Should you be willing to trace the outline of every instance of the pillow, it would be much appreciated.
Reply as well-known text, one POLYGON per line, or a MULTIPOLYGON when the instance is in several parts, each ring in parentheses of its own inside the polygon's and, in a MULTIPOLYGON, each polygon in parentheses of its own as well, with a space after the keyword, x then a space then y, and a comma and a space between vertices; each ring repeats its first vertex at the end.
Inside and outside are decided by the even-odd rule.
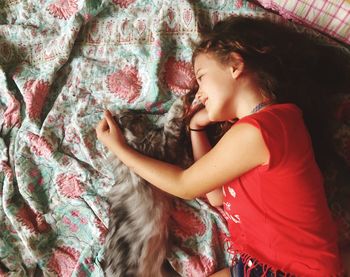
POLYGON ((283 0, 256 0, 253 2, 257 2, 267 9, 270 9, 279 13, 283 17, 311 27, 343 42, 350 44, 350 0, 345 0, 341 1, 337 0, 327 0, 321 1, 315 0, 311 1, 299 0, 295 1, 283 0))

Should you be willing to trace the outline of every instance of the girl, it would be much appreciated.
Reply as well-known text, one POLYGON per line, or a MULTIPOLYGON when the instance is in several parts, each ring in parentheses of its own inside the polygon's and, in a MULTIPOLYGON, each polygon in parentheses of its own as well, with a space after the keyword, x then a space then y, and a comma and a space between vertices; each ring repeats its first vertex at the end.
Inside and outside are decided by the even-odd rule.
POLYGON ((282 276, 286 274, 301 276, 335 276, 340 274, 340 262, 338 250, 336 229, 326 202, 321 172, 315 160, 311 139, 303 120, 303 116, 312 136, 315 148, 322 154, 317 156, 320 166, 326 166, 325 162, 332 154, 326 134, 321 127, 327 123, 328 109, 320 110, 329 92, 341 89, 341 82, 337 88, 330 86, 331 81, 346 79, 348 67, 332 67, 343 58, 331 48, 316 44, 302 35, 287 27, 275 24, 267 20, 238 17, 231 17, 217 24, 198 46, 193 55, 194 70, 199 87, 195 97, 202 104, 194 106, 189 126, 195 163, 190 167, 185 169, 150 158, 135 151, 126 144, 121 132, 108 110, 96 129, 97 138, 131 169, 158 188, 183 199, 192 199, 206 193, 212 206, 222 205, 229 218, 228 223, 232 243, 231 247, 241 255, 233 268, 220 271, 214 276, 243 276, 243 272, 256 276, 282 276), (212 149, 205 131, 207 126, 215 122, 230 122, 235 122, 212 149))

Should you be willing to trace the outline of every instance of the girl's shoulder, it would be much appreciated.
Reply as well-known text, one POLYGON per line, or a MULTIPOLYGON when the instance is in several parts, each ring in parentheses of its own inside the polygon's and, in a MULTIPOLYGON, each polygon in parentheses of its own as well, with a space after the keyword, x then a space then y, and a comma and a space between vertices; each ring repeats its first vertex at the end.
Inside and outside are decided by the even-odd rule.
POLYGON ((289 151, 296 152, 302 149, 305 153, 311 146, 309 135, 303 119, 302 113, 300 108, 294 104, 288 103, 284 104, 276 104, 269 106, 258 112, 245 117, 237 122, 238 125, 249 125, 253 126, 260 131, 265 144, 269 150, 270 158, 269 168, 271 169, 279 165, 282 160, 289 154, 289 151))

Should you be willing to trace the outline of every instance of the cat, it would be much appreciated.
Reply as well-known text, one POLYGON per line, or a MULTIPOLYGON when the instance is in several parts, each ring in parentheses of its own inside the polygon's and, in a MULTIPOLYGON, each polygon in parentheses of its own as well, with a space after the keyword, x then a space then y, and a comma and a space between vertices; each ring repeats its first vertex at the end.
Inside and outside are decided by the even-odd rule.
MULTIPOLYGON (((123 277, 139 276, 146 277, 158 277, 167 275, 163 267, 166 257, 167 247, 169 246, 167 225, 172 204, 172 197, 149 184, 114 157, 116 182, 110 192, 108 198, 110 205, 110 216, 109 231, 106 238, 105 251, 105 270, 106 276, 123 277)), ((167 113, 157 122, 159 126, 150 120, 147 114, 129 110, 118 111, 114 118, 121 128, 129 145, 140 152, 149 156, 186 167, 191 163, 191 159, 185 146, 186 142, 184 132, 184 109, 183 101, 179 98, 172 105, 167 113)))

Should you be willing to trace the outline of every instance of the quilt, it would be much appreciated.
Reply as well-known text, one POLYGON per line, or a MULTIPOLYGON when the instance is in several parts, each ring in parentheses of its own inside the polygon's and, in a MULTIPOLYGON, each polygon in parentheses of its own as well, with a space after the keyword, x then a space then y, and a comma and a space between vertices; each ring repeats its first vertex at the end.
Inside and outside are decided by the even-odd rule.
MULTIPOLYGON (((175 100, 189 92, 193 79, 191 60, 193 45, 198 39, 200 26, 210 25, 232 14, 252 16, 272 16, 269 12, 250 2, 240 0, 40 0, 1 0, 0 6, 0 276, 102 276, 103 247, 108 228, 108 209, 107 196, 117 177, 106 165, 107 150, 96 140, 95 127, 102 118, 104 108, 113 111, 123 109, 141 110, 157 116, 163 116, 175 100)), ((174 270, 182 276, 206 276, 230 264, 234 253, 228 253, 226 224, 221 212, 213 208, 200 198, 192 201, 178 201, 171 217, 171 236, 177 242, 169 251, 168 260, 174 270)))
MULTIPOLYGON (((105 165, 106 150, 96 139, 95 126, 102 117, 102 111, 107 108, 112 111, 123 108, 145 111, 160 116, 167 111, 176 98, 188 93, 193 76, 191 63, 192 45, 198 38, 198 24, 210 24, 230 14, 255 14, 264 12, 249 2, 225 0, 216 1, 158 0, 76 0, 30 1, 6 0, 0 2, 0 177, 0 276, 102 276, 103 245, 108 228, 108 211, 107 194, 117 177, 105 165)), ((225 222, 220 213, 201 200, 178 202, 174 212, 172 234, 178 243, 169 253, 169 260, 176 271, 183 276, 205 276, 230 263, 230 256, 226 254, 223 235, 227 233, 225 222)))

